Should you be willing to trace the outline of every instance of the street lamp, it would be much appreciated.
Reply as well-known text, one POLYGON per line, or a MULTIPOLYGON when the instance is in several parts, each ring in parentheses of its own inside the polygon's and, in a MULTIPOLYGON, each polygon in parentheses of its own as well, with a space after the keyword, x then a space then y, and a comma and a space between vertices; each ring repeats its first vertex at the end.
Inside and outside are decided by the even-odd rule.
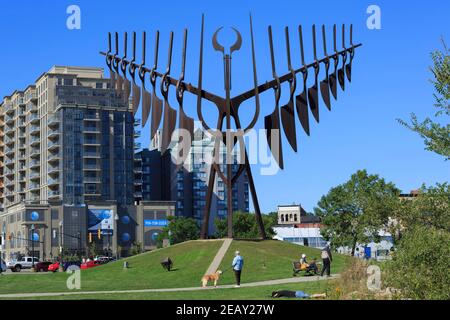
POLYGON ((60 233, 60 261, 62 261, 63 245, 63 236, 62 231, 63 225, 63 221, 62 219, 59 223, 60 230, 59 235, 60 233))
POLYGON ((34 253, 34 235, 35 227, 33 223, 31 226, 31 233, 32 249, 32 270, 36 269, 35 268, 34 253))
POLYGON ((113 230, 116 230, 116 260, 118 260, 118 241, 119 241, 117 237, 118 237, 118 232, 117 234, 118 226, 117 227, 118 223, 118 222, 120 218, 118 214, 116 213, 114 217, 115 221, 115 228, 114 226, 113 230))

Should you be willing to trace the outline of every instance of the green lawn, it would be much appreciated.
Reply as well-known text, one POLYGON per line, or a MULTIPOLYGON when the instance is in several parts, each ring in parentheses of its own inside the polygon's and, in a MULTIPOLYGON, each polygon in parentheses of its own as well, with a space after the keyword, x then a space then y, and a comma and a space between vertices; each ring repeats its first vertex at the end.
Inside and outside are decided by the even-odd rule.
POLYGON ((51 297, 46 297, 28 298, 25 300, 262 300, 271 299, 271 292, 277 290, 301 290, 310 294, 315 293, 325 293, 330 286, 331 281, 316 281, 294 284, 290 284, 271 286, 252 287, 248 288, 230 289, 225 289, 203 290, 187 292, 142 293, 114 294, 79 295, 74 295, 51 297))
MULTIPOLYGON (((83 291, 117 290, 184 287, 199 286, 201 278, 223 242, 219 241, 204 242, 196 241, 181 244, 132 257, 116 262, 111 263, 81 272, 81 285, 83 291), (168 272, 161 267, 160 260, 168 256, 174 260, 174 271, 168 272), (126 270, 122 269, 124 260, 129 261, 130 268, 126 270)), ((0 293, 57 292, 68 291, 66 281, 69 276, 65 273, 49 273, 44 275, 37 275, 31 274, 9 275, 0 277, 0 293)))
MULTIPOLYGON (((215 256, 223 241, 191 241, 126 259, 130 265, 130 269, 124 270, 122 266, 124 260, 87 270, 81 272, 81 291, 88 291, 131 290, 166 288, 195 287, 200 286, 200 280, 215 256), (168 256, 174 260, 174 271, 170 272, 165 271, 160 265, 160 260, 168 256)), ((221 266, 221 270, 227 270, 218 284, 234 284, 233 272, 229 269, 235 250, 240 250, 245 260, 242 283, 287 278, 292 277, 292 261, 298 260, 302 253, 306 253, 309 258, 321 256, 319 250, 300 246, 278 241, 234 241, 227 253, 221 266)), ((67 292, 66 281, 69 276, 65 273, 49 273, 47 274, 15 274, 0 277, 0 294, 13 293, 54 292, 67 292)), ((212 299, 223 294, 219 292, 206 291, 197 293, 179 293, 180 297, 192 298, 196 297, 200 299, 208 297, 212 299)), ((348 258, 336 254, 332 267, 332 273, 338 273, 343 269, 348 258)), ((242 288, 242 292, 249 291, 249 295, 259 297, 261 292, 255 288, 242 288)), ((143 298, 160 296, 164 298, 166 294, 153 294, 143 294, 143 298)), ((229 291, 224 290, 223 297, 229 299, 229 291)), ((170 293, 166 297, 178 296, 178 294, 170 293)), ((238 298, 242 298, 241 293, 238 298)))
MULTIPOLYGON (((221 282, 223 284, 233 283, 234 277, 232 270, 228 270, 234 257, 235 250, 239 250, 244 258, 244 269, 242 275, 242 282, 249 282, 287 278, 292 277, 292 262, 299 260, 302 253, 307 254, 307 259, 310 260, 315 257, 320 261, 320 251, 317 249, 295 245, 290 243, 279 241, 263 241, 259 242, 251 241, 233 241, 231 246, 222 262, 220 269, 224 272, 221 282)), ((340 273, 344 267, 349 258, 346 256, 335 254, 333 257, 333 261, 331 268, 331 273, 340 273)))

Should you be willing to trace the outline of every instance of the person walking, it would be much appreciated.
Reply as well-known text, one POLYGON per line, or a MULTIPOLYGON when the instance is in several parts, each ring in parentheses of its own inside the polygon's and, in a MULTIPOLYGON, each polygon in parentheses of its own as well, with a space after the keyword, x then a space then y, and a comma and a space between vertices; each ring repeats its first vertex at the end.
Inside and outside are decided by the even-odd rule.
POLYGON ((239 288, 240 286, 241 278, 241 274, 244 262, 244 260, 239 251, 235 251, 235 256, 232 263, 232 267, 234 271, 236 280, 236 286, 234 287, 239 288))
POLYGON ((323 265, 321 273, 321 276, 323 276, 325 272, 328 277, 330 276, 331 270, 332 255, 331 252, 329 245, 326 245, 326 247, 322 249, 321 254, 323 265))

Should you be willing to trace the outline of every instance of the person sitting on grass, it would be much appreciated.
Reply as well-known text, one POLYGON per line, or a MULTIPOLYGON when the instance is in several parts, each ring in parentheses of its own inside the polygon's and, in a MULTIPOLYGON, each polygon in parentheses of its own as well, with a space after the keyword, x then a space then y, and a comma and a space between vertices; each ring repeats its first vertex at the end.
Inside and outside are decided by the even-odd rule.
POLYGON ((312 299, 325 299, 326 297, 326 293, 314 294, 310 295, 306 293, 303 291, 277 290, 278 291, 273 291, 271 297, 274 298, 280 298, 284 297, 289 298, 312 299))

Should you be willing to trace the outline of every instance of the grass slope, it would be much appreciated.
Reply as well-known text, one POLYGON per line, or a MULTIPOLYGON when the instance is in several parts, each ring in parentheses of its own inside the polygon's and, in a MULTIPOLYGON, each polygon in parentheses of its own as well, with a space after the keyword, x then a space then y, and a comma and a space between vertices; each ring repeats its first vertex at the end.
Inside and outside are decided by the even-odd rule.
MULTIPOLYGON (((199 286, 201 277, 215 256, 223 241, 211 241, 207 242, 197 241, 192 241, 132 257, 81 272, 81 290, 88 291, 164 288, 199 286), (172 257, 175 271, 167 272, 161 266, 159 261, 165 257, 172 257), (129 261, 130 268, 124 271, 123 267, 123 261, 129 261)), ((58 292, 68 291, 66 283, 68 277, 67 273, 49 273, 47 274, 15 274, 0 277, 0 293, 58 292)))
MULTIPOLYGON (((234 282, 234 276, 233 272, 230 268, 236 250, 240 251, 244 259, 244 267, 241 278, 242 282, 251 282, 287 278, 292 277, 292 262, 300 260, 301 254, 305 253, 309 261, 315 257, 320 261, 320 250, 308 247, 301 246, 281 241, 270 240, 266 241, 233 241, 221 264, 220 268, 224 273, 220 281, 221 284, 229 284, 234 282)), ((333 261, 331 268, 331 273, 340 273, 343 269, 348 261, 348 257, 336 254, 333 257, 333 261)))
MULTIPOLYGON (((166 288, 199 287, 201 277, 207 269, 224 241, 192 241, 143 254, 81 272, 81 291, 132 290, 166 288), (173 259, 175 271, 170 272, 165 271, 160 265, 160 260, 168 256, 173 259), (122 266, 124 261, 129 261, 130 269, 124 270, 122 266)), ((278 241, 234 241, 222 261, 221 270, 227 270, 218 284, 234 284, 234 276, 232 271, 228 270, 236 250, 240 250, 245 260, 242 282, 249 282, 288 278, 292 276, 292 261, 298 260, 301 254, 305 253, 309 258, 321 256, 319 250, 278 241)), ((49 273, 47 274, 14 274, 0 277, 0 293, 63 292, 68 291, 66 284, 68 277, 67 273, 49 273)), ((203 293, 191 292, 175 294, 171 293, 166 296, 210 298, 215 300, 215 293, 208 291, 203 293)), ((338 273, 343 269, 348 258, 340 255, 336 255, 332 264, 332 273, 338 273)), ((245 288, 244 293, 248 290, 250 295, 260 290, 255 288, 245 288)), ((163 297, 166 295, 153 293, 142 297, 163 297)), ((230 298, 226 292, 223 297, 230 298)), ((259 292, 256 296, 260 297, 259 292)))

